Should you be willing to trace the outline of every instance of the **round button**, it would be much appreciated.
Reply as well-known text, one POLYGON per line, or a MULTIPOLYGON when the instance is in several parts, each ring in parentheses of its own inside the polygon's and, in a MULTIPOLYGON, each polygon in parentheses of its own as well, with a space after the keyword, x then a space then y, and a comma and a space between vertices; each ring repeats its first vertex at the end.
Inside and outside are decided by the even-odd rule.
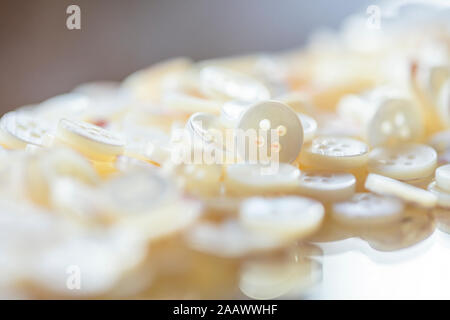
POLYGON ((450 149, 450 130, 445 130, 436 133, 430 137, 428 141, 428 145, 429 145, 435 149, 437 153, 442 153, 450 149))
POLYGON ((207 99, 202 98, 190 95, 183 92, 175 91, 170 91, 164 93, 162 97, 162 103, 170 109, 170 110, 182 112, 190 114, 196 112, 207 112, 218 113, 221 107, 221 105, 218 101, 207 99))
POLYGON ((435 173, 436 185, 440 188, 448 192, 450 192, 450 164, 447 164, 437 168, 435 173))
POLYGON ((320 263, 310 258, 296 256, 287 258, 273 259, 256 258, 248 260, 242 265, 239 283, 240 290, 247 296, 253 299, 266 299, 287 298, 298 299, 309 289, 320 281, 322 277, 322 271, 320 263))
POLYGON ((220 119, 223 124, 228 127, 235 127, 236 124, 240 117, 244 112, 247 109, 252 105, 248 102, 244 101, 232 100, 233 101, 228 101, 223 104, 221 108, 220 119))
POLYGON ((380 251, 392 251, 397 250, 411 246, 429 237, 435 230, 434 218, 431 214, 422 208, 407 207, 404 212, 403 217, 396 221, 382 226, 362 229, 359 233, 359 237, 367 242, 373 248, 380 251))
POLYGON ((300 120, 304 131, 303 135, 304 143, 309 142, 313 139, 316 133, 317 129, 317 123, 315 119, 305 114, 299 113, 297 113, 298 116, 300 120))
POLYGON ((353 226, 376 225, 388 223, 400 219, 404 208, 403 202, 395 198, 381 196, 369 193, 356 193, 350 200, 333 204, 332 213, 333 218, 343 224, 353 226))
POLYGON ((431 193, 427 191, 409 184, 390 178, 380 175, 372 173, 368 175, 365 184, 365 188, 373 192, 386 195, 395 196, 405 201, 417 204, 424 207, 434 207, 437 202, 436 196, 431 193))
POLYGON ((203 145, 207 145, 214 146, 215 148, 225 150, 225 141, 224 128, 220 125, 218 117, 208 113, 194 113, 188 120, 186 127, 187 131, 193 135, 194 140, 195 140, 203 145))
POLYGON ((89 158, 101 161, 107 161, 123 153, 125 146, 125 142, 122 137, 100 127, 81 121, 73 121, 66 119, 61 119, 58 126, 57 138, 61 141, 76 149, 89 158))
POLYGON ((423 178, 432 175, 437 163, 437 155, 435 150, 427 145, 415 144, 406 144, 393 147, 379 147, 372 150, 369 155, 369 161, 368 165, 369 171, 375 173, 397 179, 405 180, 423 178))
POLYGON ((252 149, 255 145, 259 148, 264 146, 266 152, 272 156, 276 152, 280 162, 290 163, 295 160, 300 152, 303 142, 303 128, 298 116, 291 108, 282 103, 275 101, 265 101, 256 104, 246 109, 242 114, 238 122, 237 127, 244 134, 248 133, 250 129, 255 134, 244 139, 253 139, 251 138, 262 140, 264 144, 258 144, 258 141, 248 141, 248 143, 243 143, 242 138, 238 136, 237 144, 239 153, 243 159, 249 160, 252 156, 252 149), (276 137, 278 141, 272 141, 272 137, 276 137))
POLYGON ((437 181, 433 181, 428 187, 428 189, 431 193, 437 197, 437 204, 442 207, 446 208, 450 208, 450 193, 440 187, 437 183, 437 181))
POLYGON ((38 121, 30 115, 24 113, 11 111, 5 114, 0 121, 0 142, 4 147, 11 148, 25 148, 27 144, 31 144, 39 146, 43 146, 43 142, 44 136, 50 132, 49 128, 45 125, 43 121, 38 121))
POLYGON ((326 169, 331 168, 339 170, 340 169, 349 169, 363 166, 367 163, 368 155, 368 148, 366 144, 358 140, 350 138, 342 137, 323 136, 315 138, 311 143, 306 145, 300 156, 300 162, 307 166, 326 169))
POLYGON ((236 221, 232 220, 227 220, 220 224, 204 222, 196 225, 189 229, 186 234, 187 243, 193 249, 210 254, 226 257, 241 257, 253 252, 267 251, 280 247, 280 241, 267 235, 262 236, 258 234, 250 233, 240 224, 236 221))
POLYGON ((379 107, 370 121, 367 128, 367 140, 371 146, 375 146, 395 144, 411 141, 417 141, 422 136, 423 130, 423 126, 418 112, 410 101, 403 99, 390 98, 385 100, 379 107))
POLYGON ((328 171, 320 171, 306 170, 301 172, 299 180, 299 190, 300 194, 318 199, 319 200, 328 202, 341 201, 349 198, 354 194, 356 181, 355 177, 352 174, 328 171))
POLYGON ((227 166, 226 170, 225 183, 226 189, 228 194, 243 195, 271 194, 282 193, 291 193, 297 190, 299 183, 300 170, 292 165, 280 163, 278 169, 273 173, 269 171, 272 169, 256 164, 255 165, 241 163, 243 164, 235 164, 227 166))
POLYGON ((448 124, 446 125, 450 124, 450 79, 444 83, 440 89, 436 99, 436 104, 440 114, 444 119, 444 121, 448 124))
POLYGON ((244 226, 253 232, 263 235, 268 234, 281 239, 296 239, 310 235, 319 228, 324 216, 324 206, 319 202, 308 198, 292 196, 287 197, 271 198, 262 198, 258 197, 250 198, 242 202, 239 215, 239 219, 244 226))
POLYGON ((263 83, 243 73, 222 67, 218 66, 208 66, 201 69, 200 74, 200 90, 209 97, 221 100, 239 100, 253 102, 255 101, 266 100, 270 98, 270 91, 263 83))

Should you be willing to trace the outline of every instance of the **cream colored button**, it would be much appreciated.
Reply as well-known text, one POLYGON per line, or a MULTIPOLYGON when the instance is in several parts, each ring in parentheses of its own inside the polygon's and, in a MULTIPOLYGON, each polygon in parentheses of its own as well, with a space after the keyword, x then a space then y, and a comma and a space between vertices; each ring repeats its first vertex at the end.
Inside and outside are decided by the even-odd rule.
POLYGON ((81 120, 87 112, 98 107, 92 104, 92 99, 86 95, 80 93, 72 92, 70 93, 62 94, 51 98, 40 103, 34 110, 37 117, 38 118, 48 122, 52 127, 52 129, 56 129, 60 119, 64 118, 81 120))
POLYGON ((262 258, 258 259, 256 258, 245 262, 242 267, 239 282, 239 288, 245 295, 253 299, 265 299, 288 298, 297 299, 302 297, 309 289, 320 281, 322 277, 322 269, 320 263, 312 259, 295 256, 295 257, 276 259, 262 258))
POLYGON ((270 98, 270 91, 263 83, 245 74, 222 67, 216 66, 208 66, 201 69, 200 74, 200 89, 207 96, 221 100, 239 100, 253 102, 255 101, 266 100, 270 98))
POLYGON ((300 120, 296 113, 289 107, 277 101, 264 101, 253 105, 245 110, 240 117, 236 127, 244 132, 252 131, 255 134, 245 139, 262 139, 262 144, 258 146, 257 141, 244 143, 238 135, 238 151, 242 158, 247 160, 252 158, 252 153, 250 149, 255 146, 261 147, 265 146, 265 151, 272 157, 274 153, 278 153, 279 161, 289 163, 296 159, 301 149, 303 142, 303 128, 300 120), (276 141, 272 141, 272 137, 276 137, 276 141))
POLYGON ((343 224, 353 226, 366 226, 384 224, 400 219, 402 215, 404 207, 403 202, 395 198, 381 196, 369 193, 356 193, 350 200, 333 204, 332 213, 333 218, 343 224))
POLYGON ((310 142, 314 137, 316 133, 317 129, 317 122, 311 117, 305 114, 299 113, 297 113, 298 116, 300 120, 304 131, 303 135, 304 143, 310 142))
POLYGON ((332 168, 337 170, 344 169, 349 169, 363 166, 367 163, 368 157, 368 148, 366 144, 358 140, 350 138, 342 137, 322 136, 324 137, 318 137, 308 144, 306 144, 300 156, 300 162, 307 166, 324 169, 332 168))
POLYGON ((430 137, 428 141, 428 145, 429 145, 435 149, 438 154, 442 153, 448 150, 450 150, 450 130, 444 130, 446 131, 441 131, 436 133, 430 137))
POLYGON ((299 180, 299 194, 315 198, 319 200, 328 202, 341 201, 350 198, 354 194, 356 181, 355 177, 352 174, 329 171, 320 171, 306 170, 301 172, 299 180))
POLYGON ((220 115, 220 119, 223 124, 228 127, 235 127, 237 122, 242 114, 251 106, 251 103, 245 101, 234 100, 226 102, 222 105, 220 115))
POLYGON ((440 187, 437 183, 437 181, 433 181, 428 187, 428 189, 431 193, 437 197, 437 204, 442 207, 446 208, 450 208, 450 193, 440 187))
POLYGON ((239 215, 239 219, 242 224, 251 231, 261 235, 268 234, 281 239, 296 239, 308 236, 315 232, 320 227, 324 214, 324 206, 319 202, 308 198, 293 196, 273 198, 266 198, 258 197, 250 198, 242 202, 239 215))
POLYGON ((377 227, 365 228, 359 231, 359 237, 368 242, 370 246, 377 250, 384 251, 392 251, 397 250, 411 246, 425 239, 431 235, 435 229, 434 219, 430 212, 423 208, 407 207, 404 212, 404 216, 397 221, 377 227))
POLYGON ((169 148, 170 144, 170 137, 163 131, 157 128, 137 125, 130 125, 125 127, 122 133, 126 141, 126 146, 124 152, 125 155, 143 160, 148 160, 158 164, 164 163, 170 156, 170 152, 169 148))
POLYGON ((142 70, 137 71, 126 78, 123 83, 123 88, 131 92, 139 99, 152 101, 156 101, 160 98, 163 88, 164 80, 173 75, 183 73, 191 67, 192 63, 190 59, 183 57, 179 57, 160 62, 142 70))
POLYGON ((338 112, 343 118, 350 119, 361 126, 361 134, 365 139, 369 145, 374 146, 388 145, 402 143, 409 141, 416 141, 422 137, 423 131, 423 124, 421 120, 419 111, 413 103, 405 94, 393 88, 382 86, 358 96, 354 95, 345 96, 340 102, 337 108, 338 112))
POLYGON ((20 112, 13 112, 15 111, 4 114, 0 121, 0 144, 8 148, 25 148, 27 144, 31 144, 39 146, 43 146, 43 138, 50 130, 44 121, 37 121, 30 113, 30 115, 20 112))
POLYGON ((441 189, 445 190, 446 192, 450 192, 450 164, 447 164, 437 168, 435 173, 436 185, 441 189))
POLYGON ((423 133, 423 124, 421 123, 420 116, 414 105, 410 101, 402 99, 388 99, 378 109, 371 120, 367 128, 367 137, 368 141, 371 146, 376 146, 403 143, 409 141, 415 141, 419 140, 423 133))
POLYGON ((218 164, 186 164, 184 165, 180 165, 176 170, 178 181, 186 192, 192 195, 199 196, 205 196, 210 197, 219 195, 221 188, 222 166, 218 164))
POLYGON ((436 98, 436 105, 440 114, 443 118, 444 122, 448 125, 450 124, 450 79, 444 83, 440 89, 436 98))
POLYGON ((175 91, 171 91, 169 92, 165 92, 162 97, 162 103, 166 106, 171 110, 190 114, 196 112, 206 112, 219 113, 221 107, 221 103, 217 101, 208 99, 201 98, 190 95, 183 92, 175 91))
POLYGON ((125 145, 124 139, 118 135, 102 128, 85 122, 77 121, 73 121, 65 119, 61 119, 58 126, 57 137, 59 140, 78 150, 90 159, 102 161, 107 161, 123 153, 125 145))
POLYGON ((434 207, 437 202, 437 197, 430 192, 413 186, 403 182, 377 174, 369 174, 367 178, 365 183, 365 187, 369 190, 376 193, 381 194, 399 197, 401 199, 408 202, 415 203, 424 207, 434 207))
POLYGON ((210 145, 220 150, 224 150, 226 143, 225 136, 223 130, 224 130, 219 121, 218 117, 208 113, 199 113, 192 114, 188 120, 186 126, 187 131, 191 133, 196 141, 192 141, 193 143, 198 142, 202 144, 202 146, 210 145))
POLYGON ((194 226, 186 232, 186 237, 188 245, 196 250, 223 257, 241 257, 253 252, 268 251, 280 247, 280 242, 269 235, 262 236, 258 234, 254 234, 250 233, 237 222, 233 220, 227 220, 219 224, 213 223, 202 223, 194 226))
POLYGON ((300 170, 292 165, 280 163, 278 169, 274 168, 274 173, 272 173, 270 168, 261 165, 243 164, 233 164, 226 167, 225 184, 228 194, 243 195, 270 194, 287 192, 288 193, 295 192, 298 187, 299 183, 300 170))
POLYGON ((375 173, 387 176, 392 178, 404 180, 423 178, 430 176, 434 172, 437 161, 437 155, 435 150, 427 145, 415 144, 406 144, 393 147, 379 147, 372 150, 369 155, 369 163, 368 165, 369 171, 375 173))

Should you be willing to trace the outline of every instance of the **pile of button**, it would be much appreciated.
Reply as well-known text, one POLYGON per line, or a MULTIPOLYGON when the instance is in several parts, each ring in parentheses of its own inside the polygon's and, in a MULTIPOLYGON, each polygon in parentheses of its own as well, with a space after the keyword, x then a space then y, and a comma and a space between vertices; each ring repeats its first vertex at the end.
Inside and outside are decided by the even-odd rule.
POLYGON ((280 54, 259 54, 195 62, 185 58, 175 58, 136 72, 120 83, 101 82, 84 84, 67 93, 34 105, 25 106, 4 114, 0 121, 0 189, 0 297, 174 298, 231 298, 243 295, 253 298, 301 297, 321 279, 321 244, 357 237, 368 243, 376 251, 394 251, 414 245, 432 234, 436 225, 443 231, 450 231, 450 132, 450 124, 450 34, 432 23, 422 30, 395 32, 368 52, 362 52, 356 44, 346 45, 341 33, 326 41, 318 36, 307 48, 280 54), (237 132, 257 132, 242 144, 236 143, 237 132), (250 154, 252 149, 268 151, 268 159, 250 154), (187 158, 175 159, 180 148, 187 152, 187 158), (402 72, 388 68, 389 63, 396 63, 402 72), (428 56, 430 48, 438 55, 428 56), (202 156, 193 162, 196 152, 202 156), (205 153, 213 156, 206 162, 205 153))

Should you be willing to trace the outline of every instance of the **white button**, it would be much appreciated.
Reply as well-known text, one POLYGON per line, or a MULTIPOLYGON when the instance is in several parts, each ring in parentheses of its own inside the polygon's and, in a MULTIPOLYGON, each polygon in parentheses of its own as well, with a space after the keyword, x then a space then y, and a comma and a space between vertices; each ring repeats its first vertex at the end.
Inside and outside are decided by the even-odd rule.
POLYGON ((313 286, 322 280, 322 271, 320 263, 310 258, 296 256, 287 258, 282 257, 278 259, 274 258, 270 259, 258 258, 248 260, 242 265, 239 282, 239 288, 248 297, 254 299, 265 299, 288 298, 297 299, 301 297, 313 286))
POLYGON ((291 196, 277 198, 264 198, 258 197, 250 198, 242 202, 239 215, 239 219, 244 226, 253 232, 263 235, 268 234, 281 239, 298 239, 312 234, 319 228, 324 216, 324 206, 319 202, 308 198, 291 196))
POLYGON ((450 193, 444 189, 441 188, 437 183, 437 181, 434 181, 428 186, 428 190, 434 195, 437 197, 437 204, 442 207, 446 208, 450 208, 450 193))
POLYGON ((51 125, 52 129, 56 129, 60 119, 65 118, 69 119, 82 120, 88 112, 94 111, 92 109, 97 109, 97 105, 93 104, 93 100, 85 94, 73 92, 53 97, 40 103, 34 110, 37 118, 42 119, 51 125))
POLYGON ((279 96, 274 99, 275 100, 282 102, 291 107, 294 111, 303 113, 304 114, 311 114, 314 112, 314 108, 310 100, 307 96, 307 95, 301 92, 297 92, 293 91, 280 96, 279 96))
POLYGON ((435 176, 437 186, 442 189, 448 192, 450 192, 450 164, 448 164, 440 167, 436 169, 435 176))
POLYGON ((356 179, 352 174, 329 171, 318 171, 306 170, 301 172, 299 180, 299 193, 303 195, 315 198, 319 200, 328 202, 341 201, 349 198, 354 194, 356 179))
POLYGON ((191 67, 192 63, 190 59, 182 57, 178 57, 161 62, 150 67, 136 72, 130 75, 124 80, 122 85, 124 89, 130 92, 139 99, 152 101, 156 101, 159 99, 163 89, 164 80, 173 75, 182 73, 186 71, 191 67))
POLYGON ((450 80, 449 78, 442 86, 437 96, 436 101, 436 105, 440 114, 443 118, 444 122, 448 125, 450 124, 450 80))
POLYGON ((316 133, 317 129, 317 122, 311 117, 305 114, 299 113, 297 113, 298 116, 300 120, 304 131, 303 135, 304 143, 310 142, 314 137, 316 133))
MULTIPOLYGON (((258 138, 261 134, 267 146, 266 151, 278 152, 279 161, 289 163, 296 159, 301 149, 303 141, 303 128, 298 116, 291 108, 277 101, 265 101, 253 105, 245 110, 238 121, 237 128, 245 131, 253 129, 258 138), (271 130, 276 130, 275 134, 278 136, 278 143, 272 143, 271 130)), ((250 143, 238 143, 238 151, 243 159, 250 159, 250 152, 249 148, 255 145, 250 143)))
POLYGON ((78 150, 88 157, 94 160, 107 161, 124 152, 125 142, 120 136, 102 128, 85 122, 77 121, 73 121, 65 119, 61 119, 58 126, 57 137, 59 140, 78 150))
POLYGON ((384 251, 392 251, 397 250, 411 246, 427 238, 434 232, 435 228, 434 217, 423 208, 407 207, 404 212, 404 216, 397 221, 378 227, 360 229, 359 237, 368 242, 370 246, 377 250, 384 251))
POLYGON ((225 221, 222 223, 201 223, 194 226, 186 232, 186 237, 188 245, 196 250, 223 257, 241 257, 253 252, 266 251, 271 250, 280 246, 280 242, 269 235, 264 236, 250 233, 246 230, 237 222, 233 220, 225 221))
POLYGON ((368 141, 371 146, 376 146, 394 144, 410 141, 416 141, 420 139, 423 133, 423 125, 420 119, 420 116, 414 105, 409 100, 397 99, 389 99, 382 103, 368 125, 367 130, 367 137, 368 141))
POLYGON ((381 194, 394 196, 398 197, 403 200, 408 202, 415 203, 424 207, 434 207, 437 202, 437 197, 431 193, 427 191, 399 181, 381 175, 373 174, 369 174, 367 178, 365 183, 365 187, 369 190, 373 192, 381 194))
POLYGON ((368 155, 368 148, 366 144, 355 139, 342 137, 323 136, 315 138, 311 143, 305 145, 300 156, 300 162, 307 166, 325 169, 331 168, 336 169, 347 169, 361 167, 367 163, 368 155))
POLYGON ((394 88, 382 86, 358 96, 354 95, 348 95, 341 100, 337 108, 339 114, 345 119, 349 119, 361 126, 361 134, 370 146, 376 146, 396 144, 411 141, 417 141, 422 137, 423 131, 423 126, 418 109, 408 98, 404 93, 400 92, 394 88))
POLYGON ((187 164, 181 165, 176 169, 177 176, 181 185, 189 194, 199 196, 207 197, 218 196, 221 189, 222 166, 217 164, 187 164))
POLYGON ((435 149, 437 153, 441 153, 450 150, 450 130, 444 130, 446 131, 442 131, 438 132, 431 136, 432 137, 428 140, 428 144, 435 149))
POLYGON ((391 222, 400 219, 404 208, 402 201, 395 198, 381 196, 369 193, 357 193, 350 200, 333 204, 332 213, 333 218, 341 223, 354 226, 377 225, 391 222))
POLYGON ((187 113, 202 112, 208 112, 217 113, 220 111, 221 105, 218 101, 196 97, 183 92, 175 91, 171 91, 169 92, 165 92, 162 97, 162 103, 166 106, 171 110, 176 111, 187 113))
POLYGON ((213 145, 215 148, 223 150, 225 149, 226 142, 226 138, 224 133, 224 129, 221 125, 218 117, 208 113, 199 113, 192 114, 188 120, 186 125, 186 129, 192 134, 193 134, 193 138, 203 145, 213 145))
POLYGON ((271 194, 283 192, 291 193, 295 191, 298 187, 299 182, 300 170, 294 166, 287 164, 280 163, 276 173, 267 174, 268 168, 260 165, 244 164, 235 164, 227 166, 225 178, 225 185, 228 193, 232 194, 241 195, 271 194))
POLYGON ((251 105, 252 104, 245 101, 231 100, 233 101, 228 101, 223 104, 221 108, 220 118, 222 123, 226 126, 229 127, 235 127, 240 117, 244 112, 247 108, 248 109, 251 105))
POLYGON ((379 147, 372 150, 369 155, 369 162, 368 167, 369 171, 397 179, 406 180, 424 178, 432 175, 435 169, 437 161, 437 155, 435 150, 427 145, 415 144, 406 144, 393 147, 379 147))
POLYGON ((19 112, 13 112, 15 111, 6 113, 1 119, 0 124, 0 142, 4 147, 11 148, 25 148, 27 144, 31 144, 39 146, 43 146, 43 138, 50 130, 43 121, 38 121, 31 115, 19 112))
POLYGON ((221 100, 239 100, 253 102, 255 101, 266 100, 270 98, 270 91, 263 83, 247 75, 227 68, 216 66, 209 66, 203 68, 200 72, 200 89, 207 96, 221 100))

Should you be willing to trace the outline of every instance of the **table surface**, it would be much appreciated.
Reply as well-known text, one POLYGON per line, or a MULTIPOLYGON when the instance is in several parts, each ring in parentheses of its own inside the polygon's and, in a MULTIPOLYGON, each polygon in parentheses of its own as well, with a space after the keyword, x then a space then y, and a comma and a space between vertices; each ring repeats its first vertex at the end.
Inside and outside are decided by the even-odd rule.
POLYGON ((324 252, 323 256, 318 258, 322 265, 322 280, 306 298, 313 299, 450 299, 450 235, 437 230, 429 238, 414 246, 394 252, 380 252, 370 248, 363 240, 349 239, 319 245, 324 252))

